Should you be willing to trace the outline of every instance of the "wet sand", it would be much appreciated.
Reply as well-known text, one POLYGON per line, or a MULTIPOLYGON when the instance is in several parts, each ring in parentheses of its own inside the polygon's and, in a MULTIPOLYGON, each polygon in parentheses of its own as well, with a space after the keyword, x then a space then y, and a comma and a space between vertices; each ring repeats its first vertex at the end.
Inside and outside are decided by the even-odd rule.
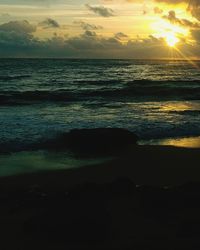
POLYGON ((138 185, 146 184, 151 185, 177 185, 192 181, 200 181, 200 169, 199 165, 200 159, 200 149, 183 148, 168 146, 135 146, 126 154, 124 154, 115 159, 106 162, 106 163, 87 166, 74 169, 46 171, 41 171, 37 173, 20 175, 7 177, 1 177, 1 183, 4 187, 9 189, 13 187, 20 188, 27 185, 31 186, 36 184, 42 187, 53 188, 53 189, 60 186, 69 187, 88 181, 91 182, 103 182, 112 180, 119 177, 126 177, 131 179, 138 185))

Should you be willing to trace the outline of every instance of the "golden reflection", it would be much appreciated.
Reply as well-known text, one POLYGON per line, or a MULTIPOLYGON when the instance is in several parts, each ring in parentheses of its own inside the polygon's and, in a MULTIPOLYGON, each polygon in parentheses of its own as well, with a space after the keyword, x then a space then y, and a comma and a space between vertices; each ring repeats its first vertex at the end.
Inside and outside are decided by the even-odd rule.
POLYGON ((200 148, 200 137, 188 137, 184 138, 174 138, 162 139, 158 139, 147 141, 142 141, 138 143, 141 145, 151 145, 168 146, 178 147, 187 148, 200 148))
POLYGON ((189 104, 185 103, 180 103, 176 102, 174 103, 168 103, 165 105, 161 107, 161 111, 167 112, 174 111, 182 111, 191 110, 192 108, 190 104, 188 103, 189 104))
POLYGON ((164 145, 180 147, 189 148, 200 148, 200 137, 191 137, 187 138, 171 139, 165 139, 158 142, 158 145, 164 145))

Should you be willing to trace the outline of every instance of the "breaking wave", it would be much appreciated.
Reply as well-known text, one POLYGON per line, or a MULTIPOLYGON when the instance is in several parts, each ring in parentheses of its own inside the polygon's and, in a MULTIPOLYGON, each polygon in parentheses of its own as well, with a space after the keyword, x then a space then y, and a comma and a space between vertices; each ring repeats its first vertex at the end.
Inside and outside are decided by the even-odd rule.
MULTIPOLYGON (((64 89, 50 90, 23 91, 1 91, 0 96, 0 105, 17 104, 25 104, 39 102, 66 102, 88 100, 95 98, 105 99, 108 101, 117 99, 121 100, 129 98, 131 100, 144 100, 148 101, 173 100, 200 100, 200 81, 160 81, 140 80, 136 80, 131 82, 125 83, 120 87, 115 87, 114 82, 112 87, 108 86, 97 89, 88 88, 71 90, 64 89)), ((92 81, 93 85, 95 83, 92 81)))

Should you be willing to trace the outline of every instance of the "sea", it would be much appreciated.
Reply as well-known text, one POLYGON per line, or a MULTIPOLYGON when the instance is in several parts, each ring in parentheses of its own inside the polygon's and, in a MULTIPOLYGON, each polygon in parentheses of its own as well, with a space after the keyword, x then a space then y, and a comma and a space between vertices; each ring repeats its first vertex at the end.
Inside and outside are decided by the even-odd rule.
MULTIPOLYGON (((9 152, 23 151, 18 159, 15 154, 9 157, 2 154, 0 161, 0 167, 4 166, 3 175, 7 173, 16 173, 11 170, 8 171, 8 161, 25 162, 22 172, 26 169, 29 156, 26 151, 30 144, 39 142, 75 128, 87 128, 112 127, 124 128, 132 131, 139 136, 141 143, 146 144, 158 141, 180 140, 182 138, 197 138, 200 134, 200 61, 148 60, 112 60, 60 59, 0 59, 0 152, 6 148, 9 152)), ((61 169, 66 166, 66 162, 62 159, 61 169)), ((41 155, 34 156, 41 162, 41 155)), ((68 165, 73 166, 72 159, 68 165)))

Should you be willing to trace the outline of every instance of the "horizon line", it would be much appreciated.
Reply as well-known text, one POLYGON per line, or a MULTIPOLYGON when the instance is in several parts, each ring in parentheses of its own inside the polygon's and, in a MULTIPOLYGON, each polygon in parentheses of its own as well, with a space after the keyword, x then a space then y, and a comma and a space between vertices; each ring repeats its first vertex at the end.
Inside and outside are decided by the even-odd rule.
MULTIPOLYGON (((33 59, 39 60, 37 59, 44 60, 141 60, 152 61, 150 60, 159 61, 188 61, 187 59, 179 58, 81 58, 71 57, 73 58, 67 57, 33 57, 0 57, 0 60, 12 59, 20 59, 25 60, 23 59, 35 60, 33 59)), ((200 57, 199 59, 189 59, 192 61, 200 61, 200 57)))

